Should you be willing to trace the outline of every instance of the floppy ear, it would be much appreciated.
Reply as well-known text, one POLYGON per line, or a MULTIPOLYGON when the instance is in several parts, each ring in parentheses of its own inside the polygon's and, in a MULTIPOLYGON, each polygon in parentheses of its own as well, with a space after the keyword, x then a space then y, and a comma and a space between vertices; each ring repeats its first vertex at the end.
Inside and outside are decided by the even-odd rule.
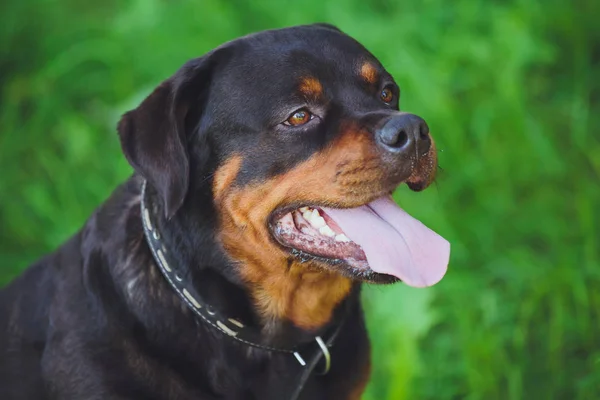
POLYGON ((123 152, 132 167, 154 187, 162 199, 166 217, 171 218, 182 205, 187 193, 189 181, 189 160, 187 148, 187 136, 189 131, 194 128, 198 121, 191 121, 188 115, 200 116, 204 101, 209 88, 214 62, 214 53, 189 61, 172 77, 162 83, 135 109, 123 115, 118 125, 118 131, 123 152), (186 121, 192 125, 186 127, 186 121))

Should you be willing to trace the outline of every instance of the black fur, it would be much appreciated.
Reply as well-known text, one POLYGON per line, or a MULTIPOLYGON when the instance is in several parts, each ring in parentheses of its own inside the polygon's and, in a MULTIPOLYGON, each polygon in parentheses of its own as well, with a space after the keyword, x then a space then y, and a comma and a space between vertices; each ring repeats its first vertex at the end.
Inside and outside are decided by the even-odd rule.
MULTIPOLYGON (((260 326, 260 321, 233 263, 215 238, 218 225, 211 187, 215 170, 234 154, 245 155, 235 185, 247 185, 284 173, 323 148, 333 139, 343 118, 396 111, 398 104, 385 106, 356 79, 357 62, 369 60, 378 67, 383 81, 394 82, 373 56, 354 40, 329 25, 312 25, 265 32, 238 39, 184 65, 174 76, 163 83, 135 110, 125 114, 118 128, 124 153, 136 171, 132 178, 119 187, 67 243, 29 268, 25 273, 0 292, 0 399, 261 399, 285 399, 293 389, 288 378, 297 372, 297 362, 291 355, 266 352, 241 345, 195 319, 158 272, 143 236, 139 207, 142 178, 149 180, 149 198, 164 210, 157 223, 164 235, 164 241, 178 264, 190 266, 190 278, 209 303, 216 305, 224 313, 260 326), (331 101, 327 106, 327 116, 319 127, 286 131, 280 123, 303 101, 294 94, 294 78, 308 73, 331 85, 325 89, 331 101)), ((332 352, 333 364, 330 374, 311 378, 302 399, 346 399, 361 378, 368 359, 368 345, 357 285, 342 306, 350 310, 332 352)), ((289 344, 307 342, 315 335, 281 320, 279 333, 272 339, 289 344)))

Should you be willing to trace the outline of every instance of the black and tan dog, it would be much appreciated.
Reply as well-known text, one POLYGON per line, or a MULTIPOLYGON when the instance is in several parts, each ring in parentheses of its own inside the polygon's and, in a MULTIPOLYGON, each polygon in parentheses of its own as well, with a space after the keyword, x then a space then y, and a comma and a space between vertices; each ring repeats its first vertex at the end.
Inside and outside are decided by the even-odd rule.
POLYGON ((367 49, 332 26, 318 24, 263 32, 238 39, 184 65, 175 75, 160 85, 138 108, 124 115, 118 129, 124 153, 136 172, 101 206, 78 233, 53 253, 40 260, 0 293, 0 399, 13 399, 359 399, 370 373, 369 345, 359 299, 360 282, 391 283, 400 280, 412 286, 429 286, 442 278, 447 268, 449 244, 396 206, 389 195, 402 182, 419 191, 431 183, 437 167, 435 147, 426 124, 420 117, 398 111, 399 87, 367 49))

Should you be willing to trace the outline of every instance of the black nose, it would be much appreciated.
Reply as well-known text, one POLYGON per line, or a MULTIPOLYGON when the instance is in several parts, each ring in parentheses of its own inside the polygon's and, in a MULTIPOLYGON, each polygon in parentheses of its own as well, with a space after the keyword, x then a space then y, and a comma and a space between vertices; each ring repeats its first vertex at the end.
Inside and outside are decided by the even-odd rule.
POLYGON ((405 113, 401 113, 388 120, 375 134, 377 142, 387 151, 400 154, 404 153, 410 156, 415 154, 419 156, 428 152, 431 145, 428 126, 423 119, 413 114, 405 113))

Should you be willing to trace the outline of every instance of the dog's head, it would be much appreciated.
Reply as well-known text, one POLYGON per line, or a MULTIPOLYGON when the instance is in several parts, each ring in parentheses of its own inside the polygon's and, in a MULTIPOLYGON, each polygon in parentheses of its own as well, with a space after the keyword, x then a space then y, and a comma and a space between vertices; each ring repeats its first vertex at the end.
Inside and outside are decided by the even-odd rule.
POLYGON ((192 209, 203 206, 193 201, 199 193, 210 194, 217 217, 216 237, 244 281, 262 287, 254 293, 257 298, 265 295, 265 286, 290 275, 313 274, 315 281, 324 276, 344 277, 333 284, 331 291, 346 291, 353 280, 385 283, 400 280, 415 287, 435 284, 445 274, 449 244, 393 204, 390 195, 399 184, 407 183, 412 190, 423 190, 433 181, 437 166, 436 149, 427 124, 418 116, 399 111, 400 89, 392 77, 372 54, 350 37, 329 25, 312 25, 258 33, 228 43, 200 58, 188 62, 171 78, 158 87, 137 109, 126 114, 118 127, 125 156, 158 193, 167 219, 182 213, 193 217, 192 209))

